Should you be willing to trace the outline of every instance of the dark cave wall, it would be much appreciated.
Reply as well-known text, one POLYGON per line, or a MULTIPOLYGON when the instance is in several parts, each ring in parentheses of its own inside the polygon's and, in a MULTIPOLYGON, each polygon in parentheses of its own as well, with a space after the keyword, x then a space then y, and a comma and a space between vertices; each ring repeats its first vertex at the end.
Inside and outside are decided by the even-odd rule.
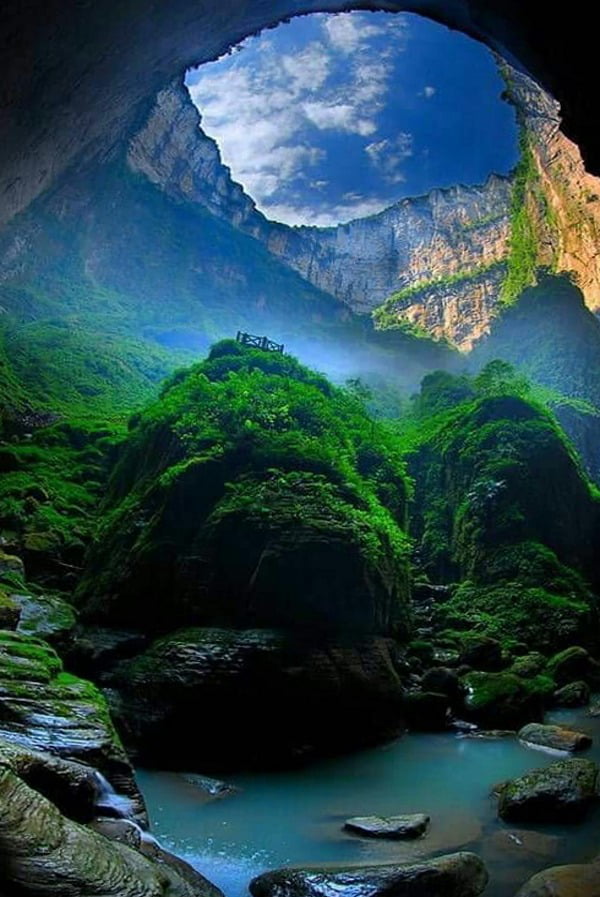
POLYGON ((228 0, 216 5, 208 0, 175 0, 156 4, 145 0, 124 0, 117 5, 106 0, 49 0, 7 0, 0 11, 0 56, 3 74, 0 83, 0 224, 6 222, 53 182, 56 176, 84 157, 105 156, 119 139, 128 134, 148 111, 157 91, 192 64, 211 59, 250 33, 302 12, 356 9, 416 11, 479 38, 510 60, 529 70, 562 103, 565 131, 580 144, 591 171, 600 171, 600 133, 595 126, 594 36, 583 12, 583 3, 571 3, 568 17, 540 14, 538 5, 531 2, 450 0, 429 3, 424 0, 343 2, 339 0, 228 0))

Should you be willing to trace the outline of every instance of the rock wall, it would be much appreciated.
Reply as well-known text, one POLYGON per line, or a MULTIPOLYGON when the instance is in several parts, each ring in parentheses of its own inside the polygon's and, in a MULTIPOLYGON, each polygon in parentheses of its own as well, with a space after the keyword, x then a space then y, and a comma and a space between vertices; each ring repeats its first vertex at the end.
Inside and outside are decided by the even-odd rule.
POLYGON ((498 283, 497 272, 482 280, 480 273, 505 258, 508 250, 511 179, 492 175, 484 185, 469 187, 461 185, 402 200, 376 215, 331 228, 290 227, 267 220, 222 163, 217 144, 200 129, 201 120, 184 87, 175 83, 159 93, 151 115, 129 144, 128 165, 176 198, 197 203, 263 242, 272 253, 314 285, 359 313, 369 313, 396 291, 423 285, 417 302, 409 307, 405 315, 438 337, 444 336, 466 349, 487 330, 498 283), (445 278, 477 272, 462 289, 455 285, 450 296, 443 288, 445 278))
POLYGON ((573 271, 584 294, 587 306, 593 311, 600 311, 600 178, 587 173, 579 148, 561 132, 560 105, 530 79, 511 69, 507 79, 508 97, 515 105, 519 119, 528 134, 538 179, 532 186, 530 199, 536 222, 539 262, 553 268, 556 272, 573 271))
POLYGON ((502 63, 507 85, 507 98, 514 104, 524 144, 521 168, 510 177, 491 175, 484 185, 436 189, 423 196, 404 199, 379 213, 332 228, 290 227, 266 219, 223 164, 217 144, 202 131, 200 117, 183 86, 175 83, 161 91, 147 120, 129 144, 128 164, 174 197, 200 204, 263 243, 270 252, 314 285, 360 314, 372 312, 388 300, 378 325, 388 329, 402 318, 468 352, 486 333, 503 297, 503 281, 519 248, 513 211, 518 179, 522 177, 523 201, 531 234, 529 273, 519 277, 523 287, 534 281, 537 264, 558 271, 574 271, 591 310, 600 309, 600 256, 597 249, 600 226, 600 180, 587 173, 578 148, 561 133, 558 103, 528 78, 502 63))

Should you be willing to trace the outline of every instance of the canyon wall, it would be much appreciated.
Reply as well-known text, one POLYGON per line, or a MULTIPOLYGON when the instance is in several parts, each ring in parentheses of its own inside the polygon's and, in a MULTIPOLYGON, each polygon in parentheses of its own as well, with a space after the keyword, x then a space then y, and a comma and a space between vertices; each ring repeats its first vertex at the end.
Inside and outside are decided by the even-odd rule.
POLYGON ((201 130, 201 119, 182 84, 174 84, 160 92, 151 114, 129 145, 128 164, 173 197, 200 204, 265 245, 269 251, 306 280, 360 314, 374 313, 381 329, 391 329, 404 319, 439 339, 445 338, 462 350, 470 350, 489 330, 492 319, 502 304, 510 304, 523 289, 535 282, 538 267, 574 272, 592 311, 600 309, 600 257, 597 250, 600 225, 600 179, 586 173, 579 150, 560 130, 559 105, 529 79, 502 63, 508 101, 514 105, 520 130, 521 160, 511 177, 491 175, 483 185, 437 189, 421 197, 406 198, 375 215, 330 228, 290 227, 267 220, 222 163, 218 145, 201 130))

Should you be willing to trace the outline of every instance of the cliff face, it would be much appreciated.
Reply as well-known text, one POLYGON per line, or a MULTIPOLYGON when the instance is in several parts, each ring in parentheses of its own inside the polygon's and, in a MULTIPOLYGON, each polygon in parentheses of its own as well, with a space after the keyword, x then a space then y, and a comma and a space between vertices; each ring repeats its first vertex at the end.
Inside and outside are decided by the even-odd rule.
POLYGON ((375 312, 378 327, 389 330, 405 319, 437 338, 445 338, 463 350, 469 350, 490 330, 490 323, 502 303, 509 303, 536 280, 536 269, 542 265, 555 272, 575 271, 589 308, 600 309, 600 180, 586 173, 578 148, 561 133, 558 104, 526 77, 504 65, 508 99, 514 104, 521 131, 521 161, 511 177, 490 176, 484 185, 434 190, 425 196, 405 199, 375 215, 330 228, 290 227, 267 220, 222 163, 217 143, 203 133, 199 116, 183 86, 175 84, 161 92, 147 121, 129 144, 128 164, 173 197, 198 203, 264 244, 270 252, 310 283, 360 314, 375 312))
POLYGON ((511 68, 506 75, 508 97, 515 106, 519 120, 527 135, 536 175, 529 187, 529 201, 535 227, 538 263, 551 267, 555 272, 574 271, 588 307, 593 311, 600 311, 600 178, 588 174, 578 147, 560 131, 561 120, 559 104, 531 80, 511 68))
POLYGON ((492 175, 483 186, 470 187, 458 186, 443 190, 435 190, 425 196, 405 199, 376 215, 332 228, 294 228, 269 236, 268 248, 311 281, 357 310, 365 313, 379 306, 392 292, 419 284, 434 283, 444 278, 486 267, 505 255, 508 236, 506 209, 510 199, 511 185, 508 179, 492 175))
POLYGON ((200 129, 201 119, 182 85, 173 85, 159 93, 153 112, 129 144, 128 164, 173 197, 197 203, 264 243, 270 252, 311 283, 359 313, 370 313, 395 292, 420 285, 418 301, 409 304, 401 315, 424 327, 437 337, 445 337, 466 349, 486 331, 498 281, 497 273, 483 278, 480 271, 492 267, 507 254, 511 180, 492 175, 483 186, 467 187, 462 185, 403 200, 376 215, 332 228, 292 227, 268 221, 256 208, 252 199, 232 180, 230 170, 222 164, 217 144, 200 129), (464 290, 449 290, 445 279, 465 274, 478 275, 464 279, 464 290))

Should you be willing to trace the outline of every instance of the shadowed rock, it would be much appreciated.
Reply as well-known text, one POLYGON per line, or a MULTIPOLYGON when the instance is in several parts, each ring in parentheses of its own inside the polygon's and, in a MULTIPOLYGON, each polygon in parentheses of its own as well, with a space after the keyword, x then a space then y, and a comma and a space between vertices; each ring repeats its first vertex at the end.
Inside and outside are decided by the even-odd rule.
POLYGON ((594 864, 579 864, 551 867, 536 874, 523 885, 515 897, 600 897, 600 865, 594 864))
POLYGON ((27 761, 23 756, 12 757, 4 753, 0 758, 0 862, 3 884, 26 897, 124 897, 221 897, 221 892, 180 860, 170 861, 169 855, 156 847, 154 857, 150 859, 118 840, 113 841, 62 814, 53 803, 23 780, 16 770, 27 761))
POLYGON ((253 897, 351 897, 426 897, 477 897, 484 889, 488 880, 488 874, 482 861, 472 853, 460 852, 408 865, 387 865, 361 868, 317 869, 284 869, 268 872, 255 878, 250 884, 250 891, 253 897))

